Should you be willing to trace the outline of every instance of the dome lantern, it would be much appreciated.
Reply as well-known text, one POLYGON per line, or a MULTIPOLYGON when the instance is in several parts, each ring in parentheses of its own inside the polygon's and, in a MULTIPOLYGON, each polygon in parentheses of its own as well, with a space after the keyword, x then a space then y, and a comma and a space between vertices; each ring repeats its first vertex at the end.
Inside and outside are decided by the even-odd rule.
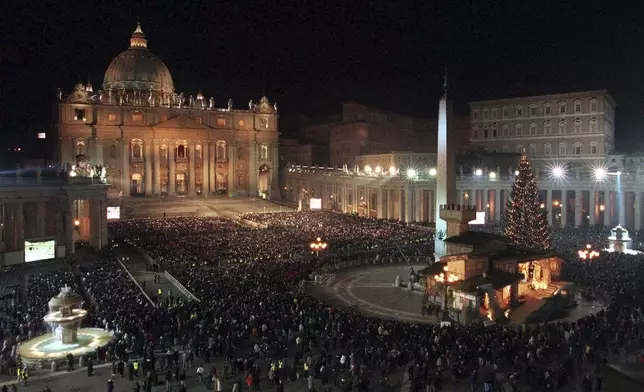
POLYGON ((147 49, 147 41, 141 27, 140 23, 137 23, 137 26, 130 39, 130 49, 147 49))

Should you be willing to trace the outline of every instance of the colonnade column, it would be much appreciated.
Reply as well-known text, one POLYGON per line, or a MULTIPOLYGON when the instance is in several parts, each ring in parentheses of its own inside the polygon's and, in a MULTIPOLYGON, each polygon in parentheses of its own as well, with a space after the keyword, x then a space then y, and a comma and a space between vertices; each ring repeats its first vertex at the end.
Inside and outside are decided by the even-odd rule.
POLYGON ((501 190, 497 188, 497 189, 494 190, 495 194, 494 209, 494 222, 499 223, 501 219, 501 190))
POLYGON ((168 163, 169 170, 168 187, 167 191, 168 195, 172 196, 176 195, 176 151, 174 146, 168 146, 168 154, 169 158, 168 163))
POLYGON ((636 230, 640 230, 641 228, 641 192, 637 191, 636 190, 634 197, 634 229, 636 230))
POLYGON ((41 238, 46 236, 46 228, 48 224, 47 222, 46 205, 46 201, 37 201, 36 204, 36 218, 37 222, 35 223, 37 228, 37 237, 41 238))
POLYGON ((121 190, 124 197, 130 196, 131 191, 130 186, 131 188, 131 182, 129 172, 130 159, 129 150, 129 141, 123 139, 122 142, 122 183, 121 190))
POLYGON ((588 213, 589 219, 589 226, 591 227, 596 224, 596 211, 597 205, 596 192, 592 190, 589 190, 589 209, 588 213))
POLYGON ((564 189, 561 192, 561 204, 560 202, 561 210, 561 225, 562 227, 566 227, 567 223, 567 202, 568 204, 567 195, 567 191, 568 190, 564 189))
POLYGON ((583 198, 583 191, 578 189, 576 190, 575 191, 575 207, 574 211, 575 215, 575 227, 580 227, 582 223, 583 219, 583 202, 582 204, 583 198))
POLYGON ((603 210, 604 216, 604 222, 603 222, 606 227, 610 227, 611 225, 611 201, 610 192, 608 191, 602 191, 603 195, 604 195, 603 200, 604 212, 603 210))
POLYGON ((71 200, 67 200, 67 206, 64 206, 65 209, 64 214, 65 245, 66 259, 72 259, 75 255, 75 251, 73 239, 73 232, 74 228, 73 223, 74 199, 69 199, 71 200))
POLYGON ((154 174, 154 180, 153 191, 155 195, 161 195, 161 182, 160 161, 162 158, 160 152, 160 145, 159 141, 154 141, 153 149, 154 153, 153 156, 154 170, 153 168, 154 174))
POLYGON ((618 223, 620 225, 627 226, 626 221, 627 196, 627 192, 620 189, 617 193, 616 191, 617 201, 615 201, 619 204, 619 208, 618 223))
POLYGON ((435 204, 434 199, 435 193, 433 190, 429 190, 431 191, 428 191, 428 222, 434 222, 435 218, 435 214, 434 209, 435 204))
POLYGON ((415 221, 418 222, 422 222, 423 220, 423 203, 424 191, 421 189, 416 189, 415 192, 414 206, 415 212, 415 221))
POLYGON ((202 146, 202 196, 207 197, 209 196, 209 188, 210 190, 209 181, 209 173, 211 169, 215 169, 209 166, 209 155, 210 143, 207 141, 205 141, 202 146))
POLYGON ((145 195, 150 196, 154 194, 152 187, 153 180, 152 163, 152 156, 151 141, 147 140, 144 143, 144 150, 145 168, 144 179, 145 195))
POLYGON ((194 197, 196 194, 196 186, 195 181, 196 183, 195 163, 196 157, 195 146, 195 142, 193 141, 189 143, 189 169, 188 167, 189 175, 189 184, 188 192, 189 196, 194 197))
POLYGON ((490 208, 488 207, 489 203, 489 190, 487 189, 483 189, 481 190, 482 194, 482 208, 484 212, 485 210, 485 222, 487 222, 491 221, 490 217, 489 216, 490 208))
POLYGON ((271 160, 272 164, 271 168, 270 177, 271 185, 270 183, 269 193, 270 199, 281 199, 281 191, 279 181, 280 160, 278 143, 273 146, 273 150, 271 156, 271 160))
MULTIPOLYGON (((235 188, 236 182, 234 176, 235 159, 236 153, 235 155, 236 147, 235 142, 231 142, 228 146, 228 172, 227 189, 230 196, 235 192, 236 186, 235 188)), ((299 194, 302 190, 298 188, 296 194, 299 194)))
POLYGON ((15 229, 16 250, 24 250, 24 202, 18 202, 14 204, 14 231, 15 229))
POLYGON ((381 219, 385 218, 383 216, 383 191, 381 187, 378 188, 377 205, 377 218, 381 219))
MULTIPOLYGON (((89 239, 90 247, 98 251, 101 247, 100 220, 100 202, 96 200, 89 200, 90 205, 89 212, 89 218, 90 232, 89 239)), ((146 177, 149 177, 147 171, 146 172, 146 177)), ((146 154, 146 162, 148 158, 146 154)), ((146 184, 147 186, 147 179, 146 184)), ((147 147, 146 150, 147 153, 147 147)), ((147 194, 147 188, 146 191, 147 194)))

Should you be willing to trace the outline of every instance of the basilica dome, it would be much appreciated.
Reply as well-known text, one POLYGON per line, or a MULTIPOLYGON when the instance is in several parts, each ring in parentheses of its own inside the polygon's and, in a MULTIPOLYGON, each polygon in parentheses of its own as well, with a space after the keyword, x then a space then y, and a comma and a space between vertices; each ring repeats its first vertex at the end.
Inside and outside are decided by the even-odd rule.
POLYGON ((169 70, 162 60, 147 49, 147 41, 139 23, 130 40, 130 47, 113 59, 106 71, 103 84, 103 89, 117 91, 123 89, 127 91, 139 90, 146 91, 154 91, 160 93, 174 93, 174 87, 172 77, 169 70))

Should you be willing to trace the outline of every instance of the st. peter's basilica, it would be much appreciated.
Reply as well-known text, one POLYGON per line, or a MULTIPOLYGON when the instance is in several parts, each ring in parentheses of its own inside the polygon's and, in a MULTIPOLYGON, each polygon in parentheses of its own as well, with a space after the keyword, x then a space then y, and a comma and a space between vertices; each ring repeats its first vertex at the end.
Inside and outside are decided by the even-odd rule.
POLYGON ((80 156, 94 166, 103 166, 107 173, 111 196, 147 195, 207 195, 215 193, 241 194, 256 197, 268 197, 279 192, 278 175, 278 125, 277 106, 264 97, 257 102, 250 101, 244 110, 236 109, 231 99, 219 106, 214 97, 207 97, 200 92, 193 95, 176 92, 171 74, 165 63, 149 50, 142 28, 138 24, 131 37, 129 48, 115 57, 105 72, 102 89, 95 92, 91 84, 77 84, 69 95, 58 90, 54 113, 59 139, 58 158, 62 165, 74 166, 80 156))

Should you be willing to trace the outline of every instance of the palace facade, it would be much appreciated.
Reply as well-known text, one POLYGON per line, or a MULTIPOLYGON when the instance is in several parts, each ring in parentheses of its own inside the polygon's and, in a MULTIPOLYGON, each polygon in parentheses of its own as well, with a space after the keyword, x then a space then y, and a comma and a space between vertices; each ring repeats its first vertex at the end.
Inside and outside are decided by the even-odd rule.
POLYGON ((222 108, 213 97, 208 98, 200 92, 192 96, 175 92, 174 82, 167 66, 148 49, 144 33, 139 24, 131 37, 129 48, 114 58, 105 73, 102 88, 95 92, 90 84, 77 84, 67 96, 59 89, 54 107, 55 121, 59 138, 58 159, 62 165, 73 166, 79 156, 86 156, 92 166, 97 165, 106 167, 110 197, 169 195, 207 196, 216 193, 238 194, 270 198, 279 191, 278 176, 278 124, 277 105, 263 97, 257 102, 249 101, 247 109, 235 109, 230 98, 222 108))

